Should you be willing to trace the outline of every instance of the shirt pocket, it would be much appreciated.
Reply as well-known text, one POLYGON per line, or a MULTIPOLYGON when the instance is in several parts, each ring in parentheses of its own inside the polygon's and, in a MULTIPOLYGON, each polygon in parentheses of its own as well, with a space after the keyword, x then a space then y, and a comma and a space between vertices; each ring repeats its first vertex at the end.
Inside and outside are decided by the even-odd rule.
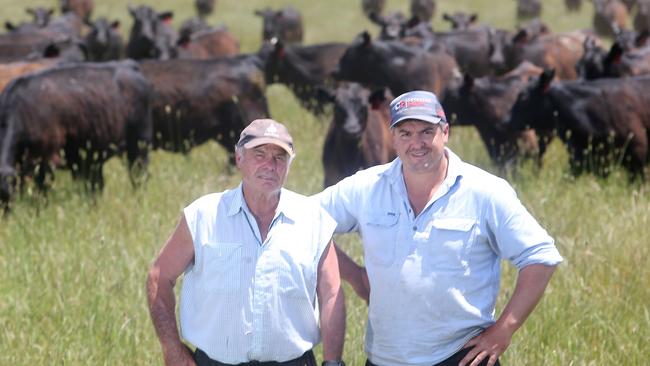
POLYGON ((471 218, 434 218, 431 223, 430 244, 430 248, 435 252, 430 256, 435 259, 436 267, 440 269, 454 269, 467 268, 469 251, 473 244, 478 220, 471 218))
POLYGON ((362 229, 362 233, 364 245, 365 258, 370 262, 380 266, 389 266, 394 262, 395 256, 396 241, 398 230, 399 214, 372 214, 366 215, 365 225, 362 229))
POLYGON ((242 243, 222 242, 210 242, 203 245, 203 269, 201 279, 200 286, 204 291, 211 292, 231 293, 239 290, 241 280, 240 269, 242 258, 242 243))

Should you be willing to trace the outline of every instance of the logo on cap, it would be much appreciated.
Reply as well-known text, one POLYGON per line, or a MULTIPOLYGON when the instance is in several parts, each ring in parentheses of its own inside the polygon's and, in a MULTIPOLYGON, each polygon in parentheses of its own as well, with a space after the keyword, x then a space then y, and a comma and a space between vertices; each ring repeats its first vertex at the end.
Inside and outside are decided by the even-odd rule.
POLYGON ((278 130, 276 126, 272 124, 268 126, 264 132, 264 136, 268 136, 272 137, 279 138, 278 130))

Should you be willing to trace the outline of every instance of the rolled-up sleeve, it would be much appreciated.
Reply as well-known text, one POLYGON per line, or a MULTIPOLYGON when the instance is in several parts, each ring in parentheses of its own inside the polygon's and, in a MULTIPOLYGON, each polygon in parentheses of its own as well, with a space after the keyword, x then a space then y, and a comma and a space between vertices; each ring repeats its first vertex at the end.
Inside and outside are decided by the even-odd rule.
POLYGON ((490 197, 486 214, 486 219, 493 248, 501 258, 508 260, 520 270, 525 267, 532 264, 541 264, 552 266, 562 263, 563 259, 556 247, 554 240, 521 203, 513 189, 506 183, 504 187, 490 197))

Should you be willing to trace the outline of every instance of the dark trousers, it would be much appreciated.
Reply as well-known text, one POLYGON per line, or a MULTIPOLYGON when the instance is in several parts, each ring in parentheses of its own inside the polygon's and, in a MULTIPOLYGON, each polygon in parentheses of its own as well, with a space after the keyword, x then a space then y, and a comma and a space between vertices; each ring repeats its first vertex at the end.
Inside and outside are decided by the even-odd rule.
POLYGON ((258 361, 252 361, 235 365, 223 363, 212 359, 203 351, 197 348, 194 354, 194 360, 198 366, 274 366, 316 366, 316 361, 312 350, 308 351, 298 358, 293 360, 283 362, 267 361, 262 362, 258 361))
MULTIPOLYGON (((432 366, 458 366, 459 363, 465 356, 470 350, 471 348, 463 349, 441 362, 432 366)), ((488 362, 489 358, 485 358, 478 366, 486 366, 488 362)), ((379 366, 374 364, 367 360, 366 362, 366 366, 379 366)), ((500 366, 499 360, 497 360, 494 366, 500 366)))

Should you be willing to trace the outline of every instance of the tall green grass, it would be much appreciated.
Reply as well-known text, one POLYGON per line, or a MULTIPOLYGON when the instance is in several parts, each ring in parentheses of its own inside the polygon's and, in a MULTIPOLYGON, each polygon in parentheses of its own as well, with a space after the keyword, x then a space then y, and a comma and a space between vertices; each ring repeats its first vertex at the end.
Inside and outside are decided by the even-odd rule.
MULTIPOLYGON (((201 195, 237 185, 240 175, 228 165, 224 150, 215 143, 206 143, 185 156, 161 152, 151 154, 150 179, 140 190, 131 190, 124 162, 116 157, 105 166, 106 186, 104 193, 91 197, 63 171, 58 172, 47 199, 28 191, 16 200, 13 213, 0 224, 0 365, 144 365, 161 363, 159 346, 147 312, 144 285, 147 268, 174 227, 182 207, 201 195)), ((564 146, 554 141, 541 170, 527 163, 510 179, 523 202, 553 236, 566 261, 559 267, 540 305, 517 334, 502 360, 507 365, 646 365, 650 355, 646 342, 650 337, 650 271, 647 263, 650 232, 650 195, 648 183, 628 184, 626 175, 618 169, 607 180, 586 176, 574 178, 569 175, 564 146)), ((214 24, 224 22, 242 42, 242 49, 250 53, 258 48, 261 35, 260 20, 252 15, 255 8, 291 3, 303 12, 306 25, 306 43, 352 40, 361 29, 377 30, 361 15, 359 1, 244 1, 218 0, 217 13, 209 20, 214 24)), ((287 187, 308 194, 320 191, 323 179, 320 158, 327 119, 317 119, 301 108, 285 87, 273 85, 267 90, 273 117, 286 123, 296 139, 298 156, 291 169, 287 187)), ((514 1, 438 0, 439 11, 475 10, 483 21, 507 28, 515 26, 514 1)), ((348 312, 345 358, 349 365, 364 365, 363 340, 366 309, 346 284, 348 312)), ((454 127, 449 146, 467 161, 495 172, 477 134, 472 128, 454 127)), ((565 15, 561 0, 544 1, 544 19, 557 31, 589 27, 591 4, 585 2, 581 14, 565 15)), ((95 15, 121 19, 124 33, 131 27, 125 0, 97 1, 95 15)), ((0 0, 5 20, 26 19, 23 6, 55 6, 54 1, 25 0, 19 7, 14 1, 0 0)), ((174 9, 177 24, 194 12, 190 1, 146 0, 159 9, 174 9)), ((513 289, 516 274, 510 266, 505 266, 498 312, 513 289)), ((357 236, 345 235, 337 241, 357 259, 363 260, 357 236)), ((388 1, 389 9, 408 10, 408 1, 388 1)), ((437 17, 433 24, 438 30, 447 28, 437 17)))

